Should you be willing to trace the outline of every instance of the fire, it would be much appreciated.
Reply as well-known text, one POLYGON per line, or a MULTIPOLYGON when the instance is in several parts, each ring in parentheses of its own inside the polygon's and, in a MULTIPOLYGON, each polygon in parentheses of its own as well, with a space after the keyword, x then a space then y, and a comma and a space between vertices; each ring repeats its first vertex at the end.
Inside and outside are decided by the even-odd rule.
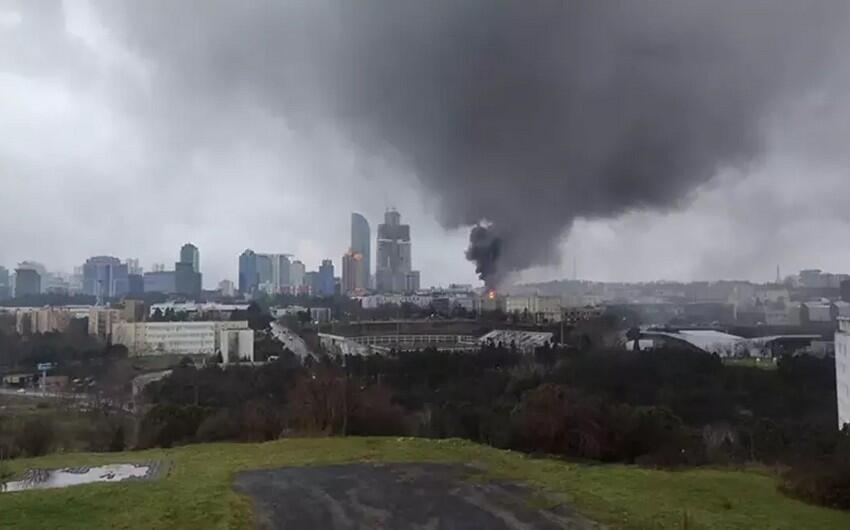
POLYGON ((487 291, 487 299, 490 300, 495 300, 497 295, 495 290, 491 289, 487 291))

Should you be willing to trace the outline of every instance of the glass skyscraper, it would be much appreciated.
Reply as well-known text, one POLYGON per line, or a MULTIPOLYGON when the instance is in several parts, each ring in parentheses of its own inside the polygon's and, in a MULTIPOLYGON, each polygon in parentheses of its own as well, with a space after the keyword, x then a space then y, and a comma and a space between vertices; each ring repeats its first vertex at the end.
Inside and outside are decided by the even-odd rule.
POLYGON ((351 213, 351 241, 350 250, 352 254, 358 254, 363 257, 359 269, 360 276, 354 284, 357 288, 366 289, 370 289, 371 261, 371 233, 369 224, 365 217, 358 213, 351 213))

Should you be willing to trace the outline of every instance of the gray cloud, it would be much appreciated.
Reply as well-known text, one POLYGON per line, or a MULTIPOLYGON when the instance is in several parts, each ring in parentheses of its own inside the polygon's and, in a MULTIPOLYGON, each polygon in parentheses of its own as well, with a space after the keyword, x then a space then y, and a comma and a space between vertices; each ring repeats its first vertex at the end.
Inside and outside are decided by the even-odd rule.
POLYGON ((777 233, 798 234, 813 221, 788 202, 816 209, 832 234, 847 222, 837 203, 850 192, 845 163, 847 119, 847 8, 844 2, 562 2, 352 2, 307 0, 287 2, 114 2, 72 3, 22 2, 0 4, 0 135, 13 139, 0 145, 4 193, 0 194, 0 259, 39 257, 60 261, 105 252, 169 262, 176 246, 190 238, 199 244, 213 277, 234 276, 235 255, 245 246, 300 253, 309 261, 343 253, 348 210, 365 210, 375 222, 385 206, 397 205, 414 225, 415 255, 427 282, 471 278, 473 268, 463 266, 464 228, 486 219, 503 242, 499 274, 538 266, 555 275, 562 255, 583 247, 582 268, 609 277, 752 275, 761 259, 799 263, 828 240, 813 237, 799 253, 790 235, 779 248, 762 243, 777 233), (648 238, 661 236, 684 242, 690 258, 671 260, 676 252, 648 238), (721 227, 724 240, 687 237, 702 226, 721 227), (793 185, 803 173, 810 185, 793 185))
POLYGON ((503 242, 499 265, 505 272, 558 261, 557 242, 576 218, 612 217, 632 210, 679 207, 691 197, 691 192, 727 167, 746 167, 762 155, 764 121, 789 100, 809 91, 845 41, 847 6, 842 2, 774 2, 770 4, 693 2, 671 4, 664 2, 481 2, 336 2, 252 3, 250 8, 224 1, 199 12, 192 3, 168 2, 156 9, 122 11, 130 42, 165 65, 165 78, 181 89, 214 98, 259 98, 271 110, 302 126, 330 123, 367 152, 391 153, 413 170, 427 190, 440 198, 440 220, 449 228, 489 221, 493 232, 503 242))

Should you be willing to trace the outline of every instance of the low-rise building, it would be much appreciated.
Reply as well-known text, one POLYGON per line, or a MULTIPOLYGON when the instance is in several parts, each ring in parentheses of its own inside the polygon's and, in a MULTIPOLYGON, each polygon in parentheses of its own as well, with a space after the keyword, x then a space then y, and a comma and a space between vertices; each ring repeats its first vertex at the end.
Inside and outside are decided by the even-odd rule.
POLYGON ((113 325, 112 336, 113 343, 125 345, 131 355, 182 354, 198 354, 213 355, 221 352, 221 338, 223 330, 241 330, 250 331, 247 321, 198 321, 196 322, 153 322, 119 323, 113 325))
POLYGON ((835 362, 838 420, 838 427, 841 428, 846 424, 850 424, 850 318, 844 317, 838 318, 838 329, 835 334, 835 362))
POLYGON ((806 322, 834 322, 834 312, 832 305, 826 301, 820 302, 807 302, 803 304, 804 310, 803 314, 806 315, 806 322))
POLYGON ((34 385, 39 376, 35 373, 13 373, 9 374, 4 374, 0 380, 4 386, 10 386, 18 388, 21 388, 34 385))

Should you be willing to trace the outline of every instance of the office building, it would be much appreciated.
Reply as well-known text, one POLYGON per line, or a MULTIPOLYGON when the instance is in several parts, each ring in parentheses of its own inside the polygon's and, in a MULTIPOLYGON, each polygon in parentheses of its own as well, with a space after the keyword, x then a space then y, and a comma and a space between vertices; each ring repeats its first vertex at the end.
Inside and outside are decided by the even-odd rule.
POLYGON ((219 282, 218 289, 221 296, 226 297, 231 297, 235 296, 235 286, 233 282, 226 279, 219 282))
POLYGON ((277 294, 287 290, 290 283, 290 255, 286 254, 257 254, 258 289, 269 294, 277 294))
POLYGON ((268 254, 262 254, 258 253, 256 256, 256 264, 258 284, 258 288, 265 291, 269 291, 273 289, 274 282, 274 270, 272 256, 268 254))
POLYGON ((361 253, 351 249, 342 258, 342 292, 346 294, 352 294, 361 295, 365 293, 368 285, 364 282, 365 278, 363 272, 365 265, 365 258, 361 253))
POLYGON ((256 253, 248 248, 239 258, 239 291, 246 295, 259 291, 274 294, 287 291, 290 286, 292 279, 290 255, 284 254, 256 253))
POLYGON ((291 262, 290 267, 290 290, 294 295, 302 292, 305 286, 305 279, 306 269, 304 263, 298 260, 296 260, 291 262))
POLYGON ((200 260, 198 247, 188 242, 187 244, 183 245, 180 252, 180 263, 186 263, 191 264, 192 271, 196 273, 200 273, 200 260))
POLYGON ((89 259, 83 266, 83 293, 97 298, 101 301, 108 298, 116 298, 126 295, 129 291, 129 273, 127 264, 122 264, 118 258, 107 256, 97 256, 89 259))
POLYGON ((335 291, 334 265, 330 259, 323 260, 318 272, 318 290, 317 294, 321 296, 333 296, 335 291))
POLYGON ((412 258, 410 232, 409 225, 401 224, 401 216, 396 210, 390 210, 385 213, 385 222, 378 227, 377 242, 376 287, 377 292, 388 293, 413 292, 419 288, 419 277, 418 272, 412 270, 412 258))
POLYGON ((41 276, 35 269, 27 268, 17 268, 15 272, 15 297, 19 297, 37 295, 41 293, 41 276))
POLYGON ((70 280, 69 276, 61 273, 54 273, 48 272, 42 276, 41 289, 41 293, 62 294, 68 294, 70 291, 70 280))
POLYGON ((250 294, 255 292, 259 285, 257 254, 250 249, 246 249, 239 257, 239 270, 238 287, 241 294, 250 294))
MULTIPOLYGON (((239 330, 254 333, 250 329, 247 321, 201 321, 199 322, 153 322, 119 323, 114 324, 112 330, 112 339, 114 344, 123 344, 133 356, 143 355, 174 354, 190 355, 195 354, 214 355, 221 352, 221 343, 222 331, 239 330)), ((247 348, 247 344, 238 348, 247 348)))
POLYGON ((195 271, 192 263, 186 262, 179 262, 175 264, 174 278, 175 282, 175 292, 180 295, 190 298, 198 298, 201 293, 201 274, 195 271))
POLYGON ((0 300, 6 299, 11 297, 11 285, 10 280, 11 280, 9 271, 4 267, 0 265, 0 300))
POLYGON ((27 260, 19 263, 18 268, 25 269, 31 269, 36 271, 43 280, 48 273, 46 268, 41 262, 31 261, 27 260))
POLYGON ((838 319, 838 329, 835 334, 835 361, 836 383, 838 418, 838 427, 841 428, 846 424, 850 424, 850 318, 842 317, 838 319))
POLYGON ((358 213, 351 213, 351 238, 350 251, 361 256, 361 265, 359 273, 361 277, 354 283, 361 289, 369 289, 370 285, 371 269, 371 233, 369 224, 365 217, 358 213))
POLYGON ((176 276, 174 271, 154 271, 144 273, 143 279, 144 293, 153 293, 172 294, 176 293, 176 276))
POLYGON ((141 276, 143 274, 143 270, 139 263, 139 259, 135 258, 126 258, 125 262, 128 268, 128 274, 141 276))
POLYGON ((180 260, 175 265, 175 289, 176 293, 186 297, 195 298, 200 297, 202 286, 202 276, 199 269, 199 251, 197 247, 190 243, 186 243, 181 249, 180 254, 180 260))
POLYGON ((278 254, 273 261, 273 273, 277 279, 277 292, 283 292, 288 290, 290 286, 290 270, 291 268, 290 255, 284 254, 278 254))
POLYGON ((145 293, 144 286, 144 276, 141 274, 128 274, 128 296, 139 296, 145 293))
POLYGON ((304 274, 303 288, 303 292, 306 293, 317 296, 321 289, 319 278, 319 273, 316 271, 309 271, 304 274))

